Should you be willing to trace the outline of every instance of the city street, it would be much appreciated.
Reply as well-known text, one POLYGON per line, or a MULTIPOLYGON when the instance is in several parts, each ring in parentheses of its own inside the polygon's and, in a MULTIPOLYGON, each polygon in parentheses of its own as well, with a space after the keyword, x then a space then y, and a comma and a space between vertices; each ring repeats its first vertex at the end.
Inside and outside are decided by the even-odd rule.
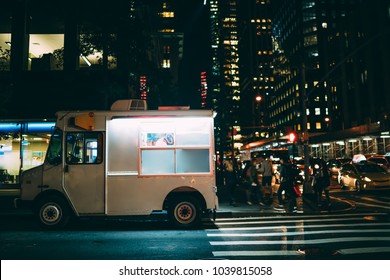
POLYGON ((354 259, 390 259, 390 191, 383 191, 359 193, 341 190, 335 184, 331 189, 331 196, 335 204, 334 208, 328 211, 316 209, 315 205, 305 207, 303 213, 293 214, 275 211, 271 206, 266 207, 242 205, 231 207, 222 200, 215 222, 206 219, 199 230, 173 230, 162 215, 146 220, 129 221, 124 219, 108 220, 84 220, 78 221, 68 228, 60 231, 43 231, 35 223, 32 215, 28 212, 2 208, 0 216, 0 259, 52 259, 56 260, 69 259, 132 259, 147 260, 170 259, 192 260, 201 259, 354 259), (345 206, 341 209, 335 209, 341 205, 345 206))

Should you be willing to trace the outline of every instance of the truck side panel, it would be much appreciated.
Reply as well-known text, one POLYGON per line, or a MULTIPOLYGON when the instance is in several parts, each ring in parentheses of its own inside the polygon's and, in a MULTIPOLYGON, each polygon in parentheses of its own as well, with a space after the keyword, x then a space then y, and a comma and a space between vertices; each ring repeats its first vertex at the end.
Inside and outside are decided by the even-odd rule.
POLYGON ((216 205, 214 188, 215 184, 213 156, 212 122, 211 118, 199 118, 195 119, 177 118, 132 118, 114 119, 107 122, 107 185, 106 189, 107 207, 107 215, 134 215, 149 214, 154 210, 162 210, 164 200, 169 193, 184 187, 202 194, 209 208, 214 208, 216 205))

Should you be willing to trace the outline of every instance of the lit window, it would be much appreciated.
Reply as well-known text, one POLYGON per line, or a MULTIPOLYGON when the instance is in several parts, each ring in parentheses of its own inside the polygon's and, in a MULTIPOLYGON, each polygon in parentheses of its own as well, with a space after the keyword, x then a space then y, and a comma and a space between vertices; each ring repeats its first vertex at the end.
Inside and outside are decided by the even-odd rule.
POLYGON ((315 115, 320 115, 321 113, 321 112, 320 108, 315 108, 315 115))
POLYGON ((321 123, 320 122, 316 122, 316 129, 321 129, 321 123))
POLYGON ((162 68, 170 68, 170 59, 163 59, 162 64, 162 68))
POLYGON ((165 11, 161 13, 160 12, 161 17, 166 18, 174 18, 174 12, 165 11))

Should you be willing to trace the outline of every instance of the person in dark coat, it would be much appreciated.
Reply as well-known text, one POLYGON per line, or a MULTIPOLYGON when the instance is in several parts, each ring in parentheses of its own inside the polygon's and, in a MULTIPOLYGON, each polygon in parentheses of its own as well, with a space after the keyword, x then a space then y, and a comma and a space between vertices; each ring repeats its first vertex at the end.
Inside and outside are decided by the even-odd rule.
POLYGON ((285 195, 289 201, 289 205, 290 209, 288 209, 294 211, 292 212, 297 212, 297 201, 296 203, 297 194, 295 193, 293 184, 294 180, 294 173, 292 164, 290 163, 288 159, 281 158, 280 161, 280 174, 281 182, 279 188, 277 192, 278 201, 279 205, 273 208, 276 210, 284 210, 284 208, 282 194, 284 190, 285 195))
POLYGON ((246 191, 247 204, 249 205, 253 205, 252 201, 252 197, 256 197, 256 202, 261 206, 262 206, 266 205, 264 203, 262 194, 260 190, 260 186, 258 178, 258 173, 256 167, 256 163, 257 165, 256 159, 252 159, 252 160, 248 168, 244 170, 244 184, 246 191))
POLYGON ((325 194, 326 202, 329 207, 330 205, 329 187, 330 185, 330 176, 329 171, 326 165, 325 161, 320 161, 322 162, 318 164, 318 168, 314 168, 314 179, 315 181, 314 188, 316 196, 316 200, 319 207, 322 206, 322 193, 324 192, 325 194))
POLYGON ((228 190, 229 195, 230 205, 235 206, 236 206, 235 192, 237 184, 238 183, 236 170, 235 170, 233 162, 230 160, 224 162, 224 170, 225 180, 225 184, 228 190))

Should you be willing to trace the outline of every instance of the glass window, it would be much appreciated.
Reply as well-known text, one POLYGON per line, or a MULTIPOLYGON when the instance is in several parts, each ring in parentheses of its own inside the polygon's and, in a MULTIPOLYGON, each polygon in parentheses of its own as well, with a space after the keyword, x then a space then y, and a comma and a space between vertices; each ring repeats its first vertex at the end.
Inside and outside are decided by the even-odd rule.
POLYGON ((107 69, 116 69, 117 65, 116 49, 115 45, 117 44, 117 35, 109 33, 105 34, 102 33, 94 27, 82 25, 79 37, 80 49, 79 66, 82 70, 83 68, 96 67, 104 67, 107 69), (102 42, 105 42, 105 46, 102 45, 102 42), (106 52, 102 52, 105 47, 106 52))
POLYGON ((49 164, 53 165, 57 165, 61 163, 62 161, 62 131, 58 129, 56 129, 53 134, 51 138, 47 153, 46 160, 49 164))
POLYGON ((141 174, 145 175, 162 174, 204 173, 210 173, 210 147, 211 143, 210 139, 211 123, 209 119, 193 118, 186 118, 184 119, 174 119, 170 121, 158 123, 146 123, 141 126, 140 137, 141 159, 141 174))
POLYGON ((47 71, 52 70, 63 70, 63 58, 64 38, 64 34, 30 34, 29 45, 29 55, 28 59, 29 65, 29 70, 36 71, 41 71, 43 70, 47 71))
POLYGON ((177 153, 176 159, 177 157, 177 173, 202 172, 209 172, 210 169, 209 164, 209 149, 179 149, 175 152, 177 153))
POLYGON ((79 132, 77 133, 68 133, 66 137, 66 162, 69 164, 98 164, 102 162, 103 156, 103 138, 102 133, 98 132, 79 132))
POLYGON ((174 174, 174 150, 142 150, 141 167, 141 174, 174 174))
POLYGON ((10 59, 11 39, 11 34, 9 33, 1 33, 0 36, 0 71, 9 71, 10 69, 10 59))

